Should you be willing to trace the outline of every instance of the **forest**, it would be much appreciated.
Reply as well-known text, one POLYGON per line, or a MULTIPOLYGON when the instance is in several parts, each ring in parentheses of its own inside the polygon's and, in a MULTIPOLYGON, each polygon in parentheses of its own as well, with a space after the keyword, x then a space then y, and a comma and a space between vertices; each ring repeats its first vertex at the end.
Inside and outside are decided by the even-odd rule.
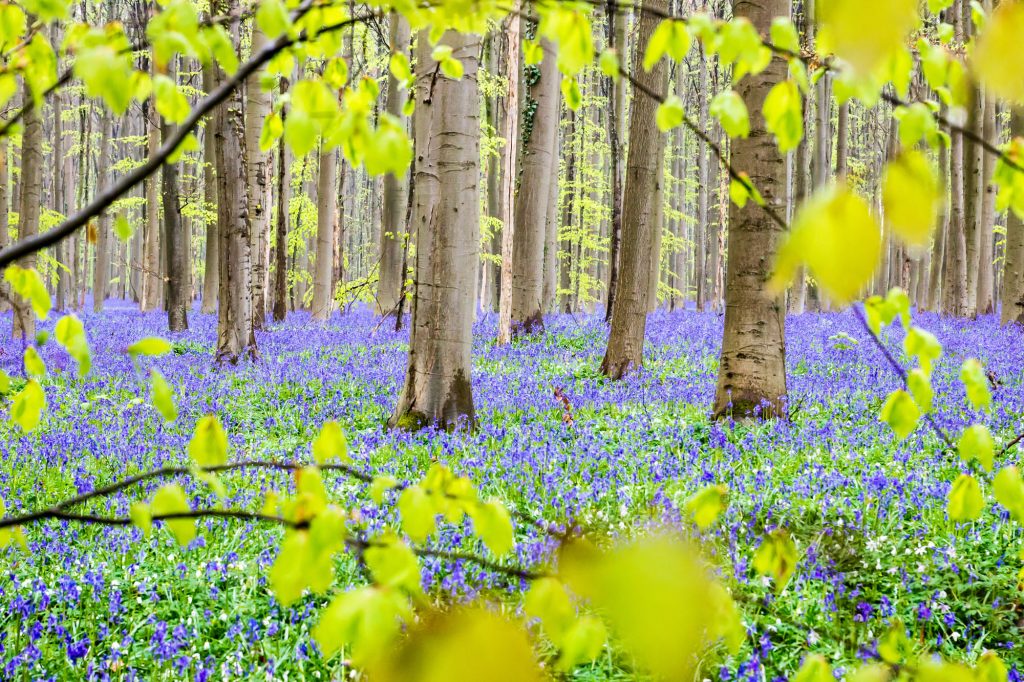
POLYGON ((663 680, 1009 682, 1024 677, 1024 148, 1023 0, 0 0, 0 680, 365 680, 437 682, 663 680))

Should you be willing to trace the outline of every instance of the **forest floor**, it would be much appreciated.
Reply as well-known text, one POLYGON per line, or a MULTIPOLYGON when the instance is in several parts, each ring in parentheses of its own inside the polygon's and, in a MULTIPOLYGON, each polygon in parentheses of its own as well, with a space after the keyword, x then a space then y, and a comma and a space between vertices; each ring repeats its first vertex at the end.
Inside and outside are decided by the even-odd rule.
MULTIPOLYGON (((233 458, 308 460, 310 442, 325 420, 338 420, 347 431, 353 458, 361 469, 416 480, 438 459, 511 506, 557 523, 568 519, 624 536, 666 523, 698 538, 740 602, 749 637, 739 654, 707 662, 708 678, 770 680, 790 675, 807 652, 821 653, 846 671, 872 654, 878 635, 898 616, 917 634, 917 646, 959 660, 973 660, 985 649, 995 649, 1011 665, 1024 669, 1022 612, 1018 583, 1020 532, 997 520, 1006 512, 993 504, 974 524, 950 524, 945 513, 946 493, 963 464, 923 429, 899 443, 877 416, 883 398, 900 383, 852 313, 797 316, 788 320, 788 356, 792 422, 749 426, 709 422, 722 322, 716 314, 656 313, 649 320, 646 371, 623 382, 607 382, 597 372, 607 332, 597 317, 552 317, 545 335, 504 348, 494 346, 494 319, 476 325, 473 388, 480 425, 475 433, 409 435, 383 429, 405 369, 406 336, 360 312, 334 317, 325 329, 299 313, 259 335, 260 361, 232 367, 214 367, 215 318, 192 314, 192 331, 173 338, 174 353, 134 365, 124 349, 144 335, 165 335, 165 317, 116 306, 101 316, 83 316, 95 356, 93 374, 79 382, 68 357, 53 342, 46 345, 48 413, 40 430, 26 436, 4 422, 0 427, 0 492, 10 513, 43 507, 90 488, 157 466, 187 463, 186 445, 200 416, 215 411, 230 436, 233 458), (789 528, 802 554, 794 578, 779 596, 750 566, 764 529, 789 528), (703 535, 679 512, 687 497, 712 482, 730 486, 730 507, 703 535), (148 367, 157 367, 178 391, 179 419, 167 426, 148 402, 148 367), (562 389, 573 409, 570 423, 552 392, 562 389)), ((274 603, 264 576, 281 537, 279 530, 219 519, 200 523, 200 538, 180 549, 164 527, 145 540, 139 530, 49 523, 27 529, 30 552, 5 551, 0 559, 0 678, 272 679, 341 678, 341 659, 323 662, 308 636, 322 599, 309 596, 287 610, 274 603)), ((937 420, 951 433, 977 418, 988 424, 1001 444, 1024 429, 1024 344, 1019 330, 1001 330, 993 317, 965 323, 922 313, 916 322, 936 334, 947 350, 935 374, 937 420), (993 412, 981 416, 967 409, 957 370, 965 357, 978 357, 999 379, 993 412)), ((471 596, 505 584, 472 565, 424 560, 428 594, 471 596)), ((230 506, 260 510, 265 491, 290 486, 288 475, 265 471, 225 476, 230 506)), ((396 520, 393 510, 377 508, 358 481, 328 476, 331 493, 373 530, 396 520)), ((576 671, 574 679, 636 679, 627 660, 608 648, 594 665, 576 671)), ((520 564, 546 561, 552 545, 530 528, 518 528, 515 554, 520 564)), ((121 515, 156 487, 138 485, 91 510, 121 515)), ((477 549, 476 540, 462 527, 442 526, 438 546, 477 549)), ((338 560, 338 588, 362 580, 359 567, 347 556, 338 560)), ((0 367, 20 375, 20 349, 6 343, 0 367)), ((193 501, 209 501, 208 488, 188 481, 193 501)), ((889 346, 900 357, 902 330, 885 332, 889 346)), ((0 318, 0 338, 10 338, 10 317, 0 318)), ((1021 457, 1015 448, 1003 464, 1021 457)))

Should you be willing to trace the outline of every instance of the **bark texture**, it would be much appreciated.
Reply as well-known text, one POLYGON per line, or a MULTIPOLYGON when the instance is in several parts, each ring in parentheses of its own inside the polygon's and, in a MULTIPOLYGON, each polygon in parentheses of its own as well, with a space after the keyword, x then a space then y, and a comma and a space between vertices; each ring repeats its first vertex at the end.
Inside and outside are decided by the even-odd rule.
MULTIPOLYGON (((650 307, 651 278, 659 259, 657 237, 661 229, 660 191, 659 186, 664 157, 665 135, 658 130, 655 120, 658 103, 651 97, 640 94, 633 99, 629 130, 629 144, 625 172, 619 278, 614 296, 609 341, 601 366, 602 373, 616 380, 643 366, 643 351, 647 314, 650 307)), ((659 22, 656 14, 667 11, 667 3, 662 0, 646 0, 638 20, 638 33, 631 67, 643 87, 661 95, 666 94, 668 71, 667 62, 663 59, 648 72, 643 69, 643 51, 659 22)))
POLYGON ((455 81, 436 71, 425 34, 420 36, 417 66, 418 98, 414 129, 416 149, 414 226, 417 244, 409 358, 406 375, 397 405, 389 423, 393 427, 412 429, 430 425, 448 428, 462 424, 475 425, 475 415, 470 381, 475 263, 478 256, 479 208, 479 111, 477 77, 480 37, 448 31, 441 40, 465 66, 463 79, 455 81))
MULTIPOLYGON (((716 417, 731 416, 743 418, 780 416, 786 413, 785 336, 785 303, 783 295, 771 296, 764 289, 783 230, 750 201, 743 209, 731 202, 729 208, 730 230, 723 343, 713 411, 716 417)), ((750 136, 732 141, 732 163, 746 172, 769 206, 782 213, 785 205, 785 160, 767 130, 762 112, 765 99, 772 86, 786 78, 786 63, 776 57, 760 75, 744 77, 737 88, 750 113, 750 136)), ((790 3, 786 0, 734 0, 734 16, 747 18, 760 33, 767 34, 774 18, 790 15, 790 3)))

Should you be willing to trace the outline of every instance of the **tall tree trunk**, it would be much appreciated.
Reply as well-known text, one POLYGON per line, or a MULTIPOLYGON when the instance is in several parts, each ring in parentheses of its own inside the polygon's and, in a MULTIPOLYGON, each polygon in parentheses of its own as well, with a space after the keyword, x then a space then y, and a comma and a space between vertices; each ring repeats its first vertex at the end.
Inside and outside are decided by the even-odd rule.
MULTIPOLYGON (((996 187, 992 179, 995 168, 996 156, 983 153, 983 162, 981 175, 982 191, 982 205, 979 224, 978 279, 976 306, 976 313, 987 315, 994 312, 994 234, 996 187)), ((988 97, 985 102, 983 133, 984 139, 993 143, 998 143, 997 103, 994 98, 988 97)))
POLYGON ((551 174, 548 189, 546 223, 545 227, 542 302, 542 310, 546 312, 554 309, 556 300, 558 269, 558 248, 559 214, 558 207, 560 186, 559 179, 560 148, 558 138, 558 114, 556 113, 556 129, 551 158, 551 174))
MULTIPOLYGON (((659 185, 664 159, 665 137, 654 123, 658 103, 652 98, 641 94, 633 99, 630 120, 623 203, 622 242, 620 252, 620 272, 614 300, 608 344, 601 366, 601 373, 616 380, 643 366, 643 349, 647 314, 650 307, 651 278, 659 261, 657 242, 661 227, 659 220, 662 214, 660 204, 662 196, 659 185)), ((667 61, 661 60, 649 72, 643 69, 643 52, 659 22, 658 14, 667 11, 667 0, 644 0, 638 20, 638 32, 632 60, 632 69, 642 87, 664 96, 668 83, 667 61)))
MULTIPOLYGON (((384 177, 381 220, 379 278, 376 300, 376 314, 384 316, 396 314, 404 282, 404 274, 402 270, 403 248, 407 231, 405 219, 408 191, 407 174, 398 175, 390 174, 384 177)), ((407 20, 398 13, 393 11, 390 18, 391 51, 406 54, 410 43, 410 30, 407 20)), ((395 76, 389 73, 385 108, 388 113, 405 122, 402 110, 406 99, 395 76)), ((491 179, 490 174, 488 180, 489 191, 491 179)))
MULTIPOLYGON (((625 79, 618 78, 611 81, 612 96, 608 112, 608 122, 611 205, 611 212, 609 230, 609 273, 605 313, 605 323, 611 321, 620 269, 620 253, 622 229, 622 190, 623 180, 620 160, 624 155, 625 79)), ((610 46, 617 50, 620 55, 626 55, 626 25, 628 18, 625 9, 615 6, 607 23, 607 37, 610 46)))
MULTIPOLYGON (((219 285, 219 238, 217 230, 218 221, 209 217, 211 211, 217 212, 217 191, 215 138, 213 128, 213 117, 209 117, 204 134, 203 194, 206 213, 205 225, 206 231, 205 256, 205 268, 201 309, 203 314, 211 314, 216 311, 219 285)), ((203 67, 202 72, 204 92, 210 93, 216 86, 214 66, 210 64, 203 67)))
MULTIPOLYGON (((697 220, 695 228, 694 249, 696 296, 696 306, 698 311, 704 311, 708 298, 708 251, 710 247, 707 240, 710 174, 709 169, 709 151, 705 142, 699 138, 696 142, 697 150, 697 220)), ((698 78, 698 90, 703 93, 708 91, 707 57, 700 51, 696 57, 699 61, 698 78)), ((707 97, 699 97, 698 127, 702 130, 707 130, 707 97)))
MULTIPOLYGON (((97 224, 97 235, 95 245, 95 258, 93 276, 93 310, 96 314, 103 310, 105 300, 109 292, 112 244, 111 243, 109 212, 104 211, 99 217, 97 224)), ((97 165, 97 193, 104 191, 109 184, 109 167, 112 130, 112 114, 105 111, 101 113, 101 139, 97 165)))
MULTIPOLYGON (((944 191, 940 211, 940 215, 935 232, 931 252, 927 309, 934 311, 942 310, 942 298, 944 274, 944 261, 949 219, 949 206, 948 193, 944 191)), ((944 188, 948 187, 949 167, 949 148, 945 145, 940 145, 938 157, 939 181, 939 187, 944 188)))
MULTIPOLYGON (((247 167, 243 115, 243 103, 240 91, 236 89, 218 110, 214 117, 215 152, 218 172, 218 200, 220 276, 216 357, 218 361, 236 362, 245 355, 255 355, 256 343, 252 319, 250 230, 249 199, 245 172, 247 167)), ((222 14, 235 14, 238 10, 238 0, 220 0, 217 11, 222 14)), ((233 39, 237 45, 238 24, 236 19, 232 27, 233 39)), ((225 77, 218 66, 218 80, 225 77)))
MULTIPOLYGON (((178 166, 174 163, 165 163, 162 168, 162 180, 161 184, 165 240, 167 259, 167 312, 170 332, 180 332, 188 329, 187 309, 190 300, 188 278, 189 256, 182 220, 179 193, 178 166)), ((170 125, 165 122, 160 125, 164 143, 174 133, 170 125)))
POLYGON ((328 319, 333 308, 334 240, 336 213, 336 196, 335 189, 337 165, 335 149, 320 151, 317 181, 317 227, 312 308, 312 315, 314 319, 323 321, 328 319))
POLYGON ((958 316, 966 316, 967 290, 966 249, 966 237, 964 207, 964 152, 963 135, 953 131, 950 152, 950 162, 951 192, 950 212, 945 247, 945 261, 943 289, 943 312, 958 316))
MULTIPOLYGON (((21 188, 18 233, 18 239, 24 239, 37 234, 40 214, 42 175, 42 163, 43 137, 41 113, 38 108, 29 108, 22 117, 23 126, 21 156, 21 188)), ((13 311, 12 334, 14 339, 30 340, 35 336, 36 324, 34 314, 28 301, 16 295, 13 298, 13 311)), ((22 258, 19 265, 25 269, 36 268, 37 257, 34 253, 22 258)), ((26 85, 23 91, 23 102, 32 96, 26 85)))
MULTIPOLYGON (((980 260, 981 221, 984 202, 985 181, 982 177, 983 163, 981 146, 964 136, 964 208, 966 255, 967 296, 965 314, 971 317, 977 316, 977 309, 980 260)), ((972 91, 972 100, 968 107, 968 116, 967 129, 976 136, 982 137, 985 116, 984 103, 980 88, 974 87, 972 91)))
POLYGON ((552 42, 542 38, 540 42, 544 55, 540 66, 526 67, 525 77, 527 86, 522 109, 524 117, 519 188, 515 196, 515 206, 511 288, 511 336, 544 331, 543 304, 544 251, 548 228, 548 214, 553 168, 557 185, 556 151, 560 95, 556 48, 552 42), (526 119, 532 112, 532 121, 526 119))
MULTIPOLYGON (((261 72, 257 71, 246 80, 245 125, 246 174, 249 196, 250 246, 251 274, 249 283, 253 326, 257 330, 263 330, 266 320, 266 291, 265 287, 267 264, 266 247, 270 222, 270 211, 268 198, 269 172, 269 156, 260 150, 259 141, 262 125, 271 110, 271 96, 260 85, 261 72)), ((265 35, 253 21, 251 53, 255 54, 264 48, 267 41, 265 35)))
POLYGON ((505 140, 505 161, 501 192, 503 199, 501 266, 498 332, 496 341, 500 344, 508 344, 511 339, 512 311, 513 265, 515 236, 515 199, 518 180, 519 142, 519 105, 520 67, 520 18, 517 12, 509 16, 508 42, 509 46, 506 63, 508 78, 508 96, 504 136, 505 140))
MULTIPOLYGON (((568 131, 563 146, 567 150, 566 161, 565 185, 566 191, 562 201, 562 217, 561 224, 566 230, 572 227, 572 198, 577 191, 576 182, 576 152, 573 143, 575 132, 577 116, 575 111, 570 110, 568 131)), ((560 251, 559 281, 560 301, 560 308, 563 313, 571 313, 573 309, 571 288, 572 280, 572 269, 574 264, 571 238, 559 239, 565 242, 565 248, 560 251)))
MULTIPOLYGON (((1007 216, 1005 248, 1005 260, 1001 292, 1001 321, 1003 325, 1013 322, 1024 325, 1024 220, 1011 210, 1007 216)), ((1024 136, 1024 108, 1016 107, 1011 112, 1010 131, 1011 137, 1024 136)))
MULTIPOLYGON (((159 214, 160 208, 158 190, 158 176, 154 173, 145 180, 145 194, 146 200, 144 234, 144 272, 142 310, 147 311, 153 310, 159 306, 163 284, 160 277, 160 233, 159 214)), ((144 117, 146 121, 148 154, 152 157, 159 148, 159 128, 157 123, 159 116, 155 110, 152 98, 145 103, 145 112, 144 117)))
MULTIPOLYGON (((785 370, 785 301, 782 295, 770 296, 765 288, 782 230, 752 201, 742 207, 730 202, 729 215, 730 230, 725 315, 721 358, 713 412, 718 417, 726 416, 766 418, 785 414, 786 379, 785 370)), ((786 78, 787 64, 776 56, 763 72, 743 79, 737 88, 750 113, 750 134, 748 138, 732 140, 732 163, 745 171, 768 205, 778 211, 785 206, 785 160, 767 130, 762 111, 767 94, 775 84, 786 78)), ((734 5, 735 16, 747 18, 760 33, 767 34, 774 18, 790 16, 790 0, 764 0, 758 4, 737 0, 734 5)))
POLYGON ((479 180, 479 109, 477 77, 480 41, 478 36, 447 31, 439 42, 452 48, 452 56, 462 62, 465 71, 461 80, 452 80, 436 70, 426 35, 420 35, 417 62, 418 101, 414 129, 416 145, 415 192, 416 268, 408 365, 400 396, 389 426, 411 429, 429 425, 451 427, 461 423, 476 424, 470 379, 475 261, 478 256, 479 206, 477 187, 479 180))
MULTIPOLYGON (((291 168, 292 160, 289 148, 283 140, 279 143, 275 237, 274 253, 273 320, 282 323, 286 318, 288 306, 287 272, 288 262, 287 235, 290 216, 291 182, 291 168)), ((282 98, 287 92, 289 85, 287 78, 281 78, 281 90, 282 98)), ((281 108, 282 124, 287 119, 287 106, 281 108)))

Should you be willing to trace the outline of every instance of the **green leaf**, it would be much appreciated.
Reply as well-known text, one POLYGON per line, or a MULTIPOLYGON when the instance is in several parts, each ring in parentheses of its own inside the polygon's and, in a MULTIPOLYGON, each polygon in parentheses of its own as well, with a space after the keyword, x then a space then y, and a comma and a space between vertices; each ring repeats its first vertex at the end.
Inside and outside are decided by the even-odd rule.
POLYGON ((801 51, 799 35, 795 26, 789 17, 776 17, 772 23, 770 31, 771 42, 777 47, 787 51, 795 55, 799 55, 801 51))
POLYGON ((913 654, 913 645, 907 637, 903 622, 897 619, 890 626, 879 639, 878 644, 879 655, 886 663, 897 665, 909 660, 913 654))
POLYGON ((388 587, 400 588, 410 594, 418 594, 422 592, 421 582, 422 578, 418 558, 406 543, 398 541, 393 541, 382 544, 374 544, 365 551, 363 556, 367 566, 376 584, 388 587))
POLYGON ((10 392, 11 388, 11 381, 9 376, 6 371, 0 369, 0 395, 6 395, 10 392))
POLYGON ((795 571, 798 560, 798 552, 794 542, 786 530, 781 528, 773 531, 765 536, 755 553, 753 561, 753 568, 760 574, 772 577, 777 594, 782 591, 795 571))
POLYGON ((979 659, 975 669, 975 679, 979 682, 1007 682, 1009 677, 1007 668, 1005 664, 994 651, 985 651, 979 659))
POLYGON ((965 361, 961 368, 960 377, 965 386, 968 398, 975 409, 986 410, 990 408, 992 401, 988 379, 982 366, 978 360, 972 358, 965 361))
POLYGON ((24 352, 24 367, 26 375, 36 378, 42 378, 46 376, 47 372, 46 366, 34 346, 27 346, 24 352))
POLYGON ((543 51, 541 46, 539 40, 524 39, 522 42, 522 55, 524 65, 528 66, 540 64, 543 59, 543 51))
POLYGON ((961 474, 954 482, 947 498, 947 512, 951 521, 966 521, 978 519, 986 506, 978 482, 971 476, 967 474, 961 474))
POLYGON ((436 511, 430 498, 420 486, 410 486, 401 493, 397 504, 401 519, 403 529, 414 542, 423 542, 436 530, 436 511))
POLYGON ((831 667, 827 660, 822 655, 810 655, 805 658, 803 663, 800 668, 794 676, 790 678, 790 682, 834 682, 834 678, 831 667))
POLYGON ((774 273, 769 283, 769 290, 780 291, 792 281, 801 263, 805 264, 821 289, 838 305, 845 305, 858 296, 865 285, 870 282, 879 262, 882 251, 882 233, 866 202, 843 183, 821 189, 802 205, 795 216, 792 229, 778 249, 774 273))
POLYGON ((931 384, 929 375, 920 368, 915 368, 908 373, 907 386, 922 414, 926 414, 931 411, 934 393, 931 384))
POLYGON ((133 525, 140 529, 146 538, 150 537, 152 528, 152 514, 149 503, 141 502, 135 502, 130 505, 129 517, 133 525))
POLYGON ((937 221, 944 192, 930 163, 921 151, 910 150, 887 164, 883 178, 883 204, 887 223, 902 240, 911 247, 924 248, 930 244, 933 231, 937 221))
POLYGON ((312 630, 312 636, 325 659, 330 659, 344 647, 349 647, 348 652, 353 662, 358 666, 378 660, 381 654, 389 648, 399 635, 402 621, 411 618, 406 599, 398 591, 372 586, 365 586, 346 592, 335 597, 322 612, 319 620, 312 630))
POLYGON ((223 465, 227 463, 227 454, 228 444, 227 437, 216 415, 206 415, 198 423, 188 447, 190 457, 200 467, 204 468, 223 465))
POLYGON ((273 112, 265 118, 261 128, 261 132, 259 142, 259 148, 262 153, 268 152, 282 135, 284 128, 283 123, 280 116, 277 112, 273 112))
POLYGON ((1024 4, 1017 2, 1001 2, 992 14, 978 38, 972 54, 971 64, 973 72, 986 87, 999 98, 1018 104, 1024 102, 1024 81, 1021 77, 1019 68, 1015 60, 1007 57, 1019 53, 1021 36, 1024 35, 1024 4))
POLYGON ((24 432, 30 432, 37 428, 41 420, 42 413, 46 406, 46 400, 45 395, 40 385, 35 379, 30 379, 15 397, 11 409, 11 420, 19 426, 24 432))
MULTIPOLYGON (((154 495, 150 504, 150 509, 153 517, 158 518, 162 516, 189 512, 190 510, 184 490, 177 484, 169 484, 161 487, 154 495)), ((186 547, 196 536, 196 525, 194 519, 184 518, 180 519, 169 519, 164 521, 180 545, 186 547)))
POLYGON ((666 132, 682 124, 685 118, 685 112, 683 103, 680 97, 676 95, 669 95, 658 107, 656 113, 656 123, 658 127, 662 132, 666 132))
POLYGON ((174 394, 173 390, 159 371, 155 369, 151 369, 150 385, 151 391, 151 403, 160 413, 166 422, 172 422, 177 419, 178 413, 174 398, 174 394))
POLYGON ((324 424, 319 434, 314 440, 312 446, 313 457, 317 464, 323 464, 328 461, 335 458, 343 462, 350 462, 347 439, 339 424, 333 420, 324 424))
POLYGON ((607 631, 602 621, 595 617, 590 615, 581 617, 573 623, 562 639, 561 652, 556 665, 557 669, 565 673, 578 665, 594 661, 601 652, 607 639, 607 631))
POLYGON ((958 443, 958 451, 961 458, 968 463, 976 459, 986 471, 991 471, 993 467, 995 448, 994 442, 988 428, 981 424, 976 424, 964 429, 958 443))
POLYGON ((930 375, 935 361, 942 356, 942 347, 936 337, 929 332, 918 327, 911 327, 904 339, 903 345, 904 351, 907 355, 918 359, 922 369, 926 374, 930 375))
POLYGON ((291 20, 285 3, 281 0, 261 0, 258 6, 255 17, 256 23, 269 40, 274 40, 287 32, 291 27, 291 20))
POLYGON ((525 596, 524 605, 524 611, 528 617, 539 619, 546 635, 556 646, 561 647, 565 637, 575 620, 575 611, 561 582, 554 578, 547 577, 534 580, 525 596))
POLYGON ((374 478, 369 488, 369 495, 376 505, 382 505, 386 491, 395 488, 398 484, 398 480, 391 476, 380 476, 374 478))
POLYGON ((130 345, 127 350, 130 355, 137 356, 141 355, 155 357, 159 357, 168 354, 172 348, 171 344, 167 340, 157 337, 146 337, 130 345))
POLYGON ((915 429, 920 418, 920 410, 909 393, 903 390, 898 390, 889 394, 880 412, 880 420, 890 426, 898 438, 902 440, 909 436, 915 429))
POLYGON ((114 231, 116 236, 123 242, 127 241, 133 236, 134 231, 131 225, 123 213, 119 213, 115 218, 114 225, 114 231))
POLYGON ((574 77, 593 60, 595 51, 593 40, 594 31, 584 9, 570 4, 556 3, 545 3, 537 8, 540 18, 537 33, 558 44, 558 69, 565 76, 574 77))
POLYGON ((819 25, 818 46, 820 54, 833 53, 849 65, 856 76, 866 78, 875 75, 904 49, 910 35, 918 24, 918 0, 831 0, 818 6, 819 25))
POLYGON ((1024 523, 1024 482, 1016 465, 1002 468, 993 478, 993 490, 996 500, 1007 509, 1018 523, 1024 523))
POLYGON ((462 63, 453 56, 451 46, 445 45, 439 45, 434 48, 431 56, 433 60, 438 62, 442 73, 454 80, 460 80, 464 73, 464 68, 462 63))
POLYGON ((304 531, 293 531, 287 533, 281 544, 278 554, 268 573, 268 580, 274 596, 284 607, 288 607, 299 599, 308 585, 309 571, 312 560, 310 546, 309 533, 304 531))
POLYGON ((506 555, 514 547, 514 531, 510 515, 505 506, 499 500, 493 499, 470 508, 475 533, 493 554, 499 557, 506 555))
POLYGON ((11 265, 6 269, 4 278, 11 286, 14 292, 19 296, 29 301, 37 317, 41 320, 45 320, 52 306, 50 297, 43 281, 38 272, 33 269, 26 269, 16 265, 11 265))
POLYGON ((676 61, 682 61, 690 50, 692 40, 685 22, 677 19, 665 19, 657 26, 646 47, 643 62, 643 69, 649 72, 662 58, 666 54, 676 61))
POLYGON ((178 124, 184 122, 191 110, 187 97, 178 85, 169 76, 158 74, 153 79, 153 89, 157 111, 168 122, 178 124))
POLYGON ((710 103, 710 113, 720 121, 725 132, 731 137, 746 138, 749 134, 750 126, 747 108, 742 99, 735 91, 730 89, 717 94, 710 103))
POLYGON ((710 527, 728 506, 727 497, 729 488, 725 485, 713 485, 705 488, 688 499, 685 505, 685 509, 700 529, 704 530, 710 527))
POLYGON ((217 24, 203 28, 203 35, 211 53, 227 75, 233 75, 238 71, 239 61, 230 36, 223 25, 217 24))
POLYGON ((78 377, 85 377, 91 369, 91 352, 81 320, 73 314, 69 314, 62 317, 55 325, 55 337, 59 345, 61 345, 76 362, 78 366, 78 377))
MULTIPOLYGON (((390 72, 400 84, 410 81, 413 76, 409 61, 405 54, 401 52, 394 52, 391 56, 389 62, 389 68, 390 72)), ((344 61, 339 62, 344 64, 344 61)))
POLYGON ((577 79, 574 77, 565 76, 561 82, 561 90, 567 107, 575 112, 582 104, 582 96, 577 79))
POLYGON ((794 80, 786 80, 778 83, 771 89, 763 104, 763 112, 767 130, 775 135, 780 152, 784 154, 796 149, 803 137, 803 110, 802 97, 798 86, 794 80))
POLYGON ((614 49, 606 48, 599 56, 599 68, 603 74, 617 82, 621 76, 620 61, 617 53, 614 49))

